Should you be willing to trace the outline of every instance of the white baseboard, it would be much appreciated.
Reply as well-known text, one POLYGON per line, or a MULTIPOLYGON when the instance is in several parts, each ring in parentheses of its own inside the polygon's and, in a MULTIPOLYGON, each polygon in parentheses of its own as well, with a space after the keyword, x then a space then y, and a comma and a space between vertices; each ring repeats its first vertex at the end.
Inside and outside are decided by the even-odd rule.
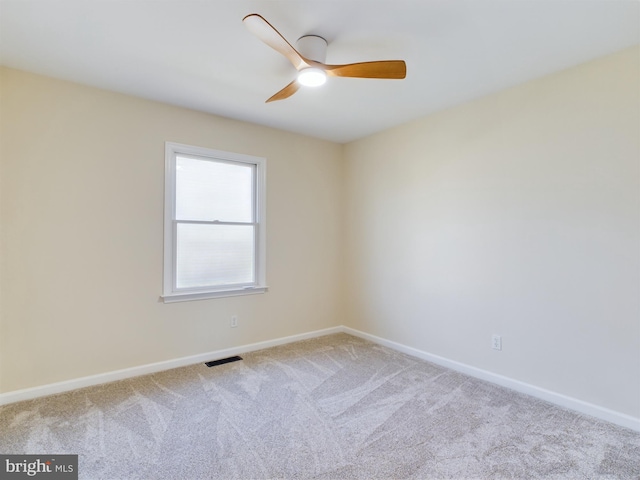
POLYGON ((640 432, 640 419, 577 399, 555 392, 468 365, 435 355, 395 342, 391 341, 348 327, 342 327, 341 331, 407 354, 495 384, 538 398, 562 407, 640 432))
POLYGON ((0 405, 47 396, 86 387, 120 380, 231 356, 340 332, 347 333, 401 352, 504 387, 538 398, 568 409, 591 416, 640 432, 640 419, 510 378, 442 357, 345 326, 339 326, 296 335, 204 353, 196 355, 124 369, 16 391, 0 394, 0 405))
POLYGON ((292 336, 204 353, 191 356, 124 369, 79 378, 0 394, 0 405, 18 402, 65 392, 77 389, 158 372, 171 369, 222 358, 228 357, 303 340, 345 331, 341 326, 325 329, 292 336))

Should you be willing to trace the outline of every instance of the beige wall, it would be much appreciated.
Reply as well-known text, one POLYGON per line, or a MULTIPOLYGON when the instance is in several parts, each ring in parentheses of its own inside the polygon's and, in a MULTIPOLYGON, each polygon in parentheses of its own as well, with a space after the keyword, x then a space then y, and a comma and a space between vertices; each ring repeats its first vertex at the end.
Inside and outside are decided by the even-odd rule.
POLYGON ((346 146, 347 293, 349 326, 440 356, 640 418, 640 54, 638 47, 480 99, 381 133, 346 146), (491 350, 490 339, 493 333, 503 335, 503 352, 491 350))
POLYGON ((0 168, 1 284, 0 393, 327 328, 341 323, 341 292, 342 241, 339 221, 342 205, 342 147, 331 143, 3 68, 1 72, 0 168), (164 152, 165 140, 259 156, 267 158, 268 294, 171 304, 159 303, 162 287, 164 152), (238 314, 239 328, 229 329, 229 316, 238 314))

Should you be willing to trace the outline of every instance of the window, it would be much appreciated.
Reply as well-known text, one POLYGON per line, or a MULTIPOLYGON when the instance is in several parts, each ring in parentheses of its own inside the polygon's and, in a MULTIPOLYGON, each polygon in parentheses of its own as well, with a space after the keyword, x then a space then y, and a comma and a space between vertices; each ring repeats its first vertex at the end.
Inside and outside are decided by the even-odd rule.
POLYGON ((166 142, 165 181, 164 284, 163 302, 170 302, 266 292, 265 275, 265 179, 266 159, 166 142))

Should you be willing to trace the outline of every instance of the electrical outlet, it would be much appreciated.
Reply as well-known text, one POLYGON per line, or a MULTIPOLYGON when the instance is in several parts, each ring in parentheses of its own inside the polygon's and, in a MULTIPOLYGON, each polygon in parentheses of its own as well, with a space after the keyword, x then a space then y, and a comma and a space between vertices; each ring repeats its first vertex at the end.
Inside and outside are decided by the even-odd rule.
POLYGON ((502 348, 502 343, 501 336, 499 335, 494 334, 493 336, 492 334, 492 341, 491 345, 492 349, 499 350, 503 349, 502 348))
POLYGON ((238 319, 237 315, 232 315, 230 319, 230 327, 233 328, 237 327, 238 325, 238 319))

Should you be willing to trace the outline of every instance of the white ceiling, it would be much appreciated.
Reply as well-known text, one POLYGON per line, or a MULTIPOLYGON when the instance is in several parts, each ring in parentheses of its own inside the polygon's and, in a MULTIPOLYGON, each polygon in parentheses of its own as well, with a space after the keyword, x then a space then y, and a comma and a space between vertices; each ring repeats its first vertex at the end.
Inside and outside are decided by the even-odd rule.
POLYGON ((620 50, 640 42, 640 3, 635 0, 51 0, 0 0, 0 63, 7 66, 111 90, 344 143, 427 114, 620 50), (328 39, 327 63, 340 63, 403 58, 407 64, 406 80, 330 78, 324 87, 303 89, 289 99, 265 104, 265 100, 292 80, 296 71, 286 59, 251 35, 240 20, 249 13, 260 13, 292 43, 305 34, 317 34, 328 39))

